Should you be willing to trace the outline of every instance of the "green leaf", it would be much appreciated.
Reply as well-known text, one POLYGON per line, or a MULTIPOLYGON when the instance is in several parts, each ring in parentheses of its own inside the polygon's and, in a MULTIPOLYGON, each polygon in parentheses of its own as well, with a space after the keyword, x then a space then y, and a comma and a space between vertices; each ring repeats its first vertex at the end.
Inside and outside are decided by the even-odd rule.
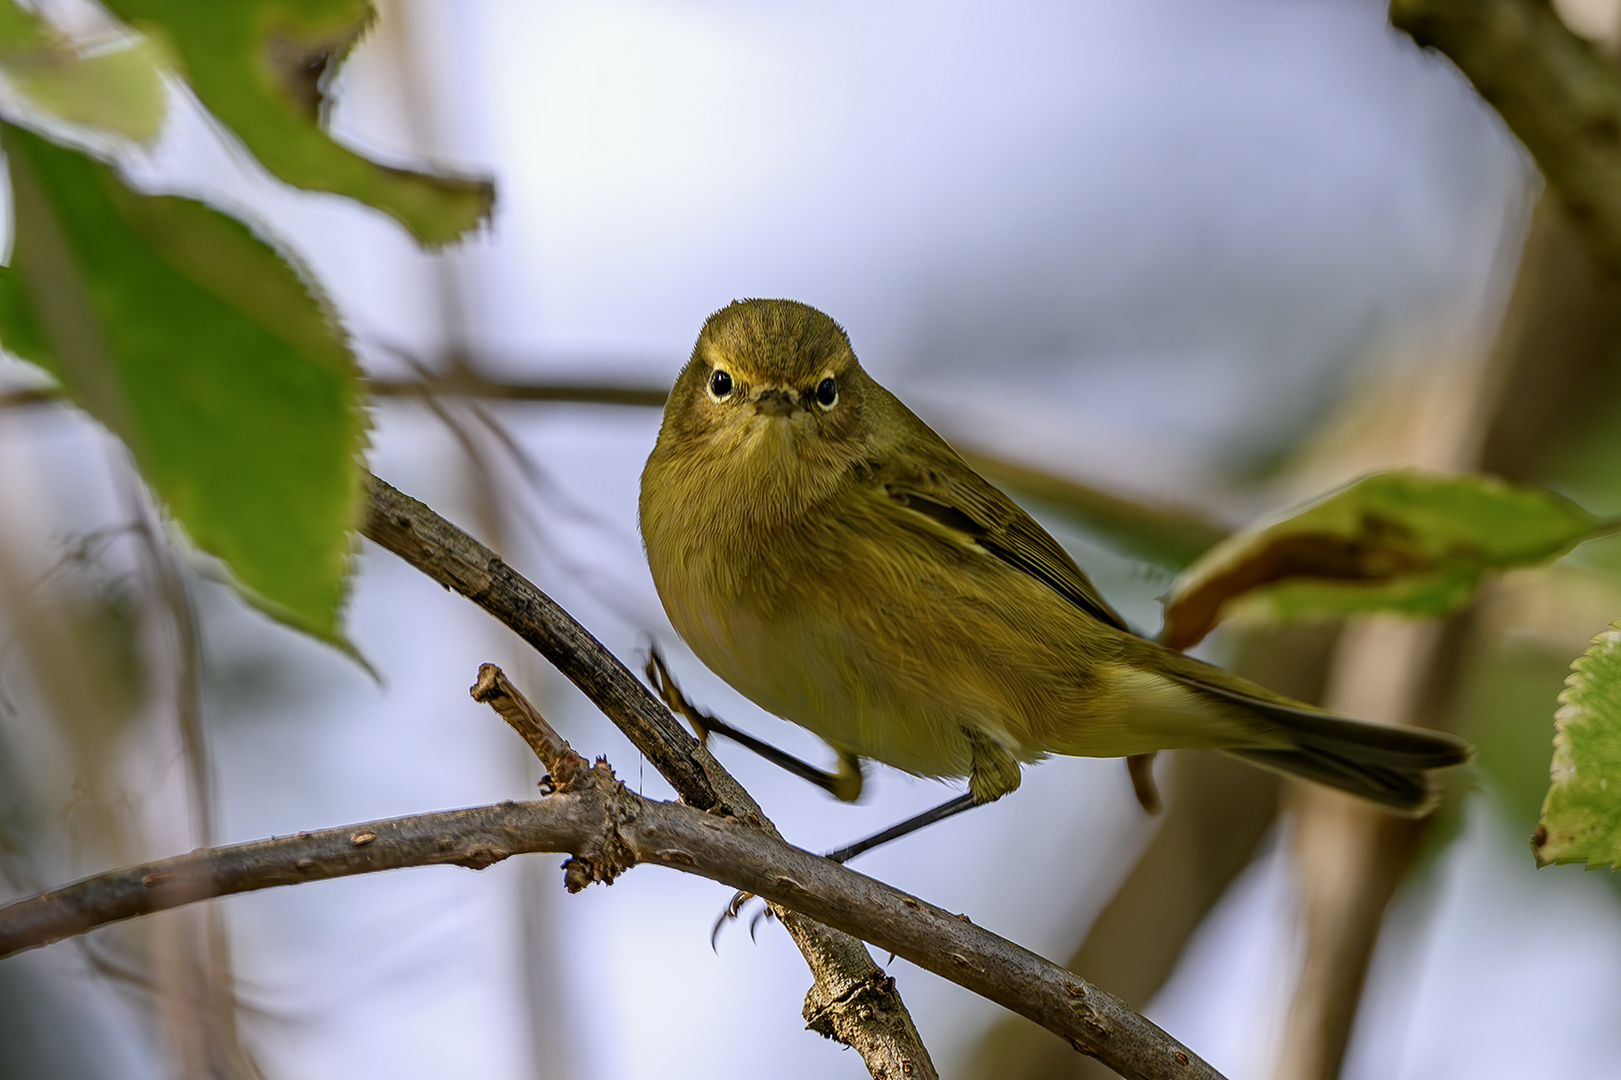
POLYGON ((0 344, 59 378, 69 396, 124 440, 152 489, 200 549, 222 557, 250 599, 289 624, 341 645, 337 623, 349 566, 350 532, 361 520, 365 475, 359 459, 366 432, 357 364, 312 283, 244 225, 191 200, 135 194, 108 167, 14 127, 0 124, 15 203, 12 268, 0 273, 0 344))
POLYGON ((160 130, 166 110, 159 52, 149 41, 137 40, 85 55, 31 12, 22 11, 12 0, 0 0, 0 72, 11 87, 41 110, 67 122, 115 132, 141 142, 151 140, 160 130))
POLYGON ((1163 640, 1173 648, 1187 648, 1201 639, 1218 621, 1239 613, 1279 620, 1387 611, 1426 616, 1442 615, 1467 603, 1485 573, 1544 562, 1611 528, 1572 502, 1546 490, 1519 487, 1485 476, 1439 476, 1410 469, 1369 475, 1275 521, 1243 530, 1217 545, 1176 580, 1167 598, 1163 640))
POLYGON ((1556 715, 1551 781, 1532 844, 1539 865, 1579 862, 1589 867, 1621 868, 1621 621, 1596 636, 1590 648, 1572 664, 1556 715))
POLYGON ((139 29, 168 43, 182 64, 189 83, 203 103, 236 134, 271 172, 294 186, 344 195, 390 213, 426 245, 452 242, 488 218, 494 199, 490 181, 386 167, 336 144, 321 128, 327 81, 371 23, 374 13, 368 0, 109 0, 108 7, 139 29))

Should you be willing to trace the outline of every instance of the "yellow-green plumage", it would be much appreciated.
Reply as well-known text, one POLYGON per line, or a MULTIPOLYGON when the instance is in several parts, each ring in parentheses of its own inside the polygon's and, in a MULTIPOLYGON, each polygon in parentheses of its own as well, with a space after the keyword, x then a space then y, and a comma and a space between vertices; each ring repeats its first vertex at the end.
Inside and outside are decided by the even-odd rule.
POLYGON ((861 369, 842 329, 822 312, 788 300, 736 302, 709 318, 671 394, 658 440, 643 475, 639 517, 653 577, 671 622, 701 660, 761 707, 810 729, 847 756, 868 757, 921 776, 970 776, 971 791, 985 801, 1017 787, 1018 765, 1047 755, 1122 756, 1172 748, 1222 749, 1408 810, 1422 809, 1429 794, 1423 770, 1464 760, 1468 747, 1447 735, 1354 723, 1327 715, 1132 634, 1059 545, 1012 501, 973 471, 939 436, 861 369), (731 383, 718 394, 717 371, 731 383))

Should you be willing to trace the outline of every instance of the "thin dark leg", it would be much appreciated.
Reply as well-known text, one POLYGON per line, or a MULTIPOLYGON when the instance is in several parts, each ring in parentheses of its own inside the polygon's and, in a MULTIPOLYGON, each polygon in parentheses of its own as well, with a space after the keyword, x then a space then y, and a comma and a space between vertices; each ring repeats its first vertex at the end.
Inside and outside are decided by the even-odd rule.
POLYGON ((761 758, 835 795, 839 779, 837 775, 812 765, 755 737, 711 716, 703 721, 708 733, 721 735, 752 751, 761 758))
POLYGON ((883 844, 919 830, 929 825, 956 815, 978 805, 971 794, 965 793, 957 797, 859 841, 831 852, 826 853, 824 857, 836 862, 842 863, 883 844))
POLYGON ((840 773, 832 773, 812 765, 720 720, 689 702, 671 677, 660 653, 655 645, 651 650, 645 673, 649 683, 670 708, 688 720, 701 742, 706 742, 710 734, 719 734, 749 749, 763 759, 828 792, 843 801, 854 801, 862 787, 859 763, 852 758, 844 759, 840 773))
MULTIPOLYGON (((971 794, 966 793, 845 847, 826 853, 824 857, 841 864, 876 847, 919 830, 929 825, 961 813, 978 805, 971 794)), ((754 895, 745 891, 738 891, 712 927, 711 946, 716 949, 720 932, 727 923, 737 918, 743 906, 754 895)), ((751 938, 759 920, 759 916, 750 922, 751 938)))

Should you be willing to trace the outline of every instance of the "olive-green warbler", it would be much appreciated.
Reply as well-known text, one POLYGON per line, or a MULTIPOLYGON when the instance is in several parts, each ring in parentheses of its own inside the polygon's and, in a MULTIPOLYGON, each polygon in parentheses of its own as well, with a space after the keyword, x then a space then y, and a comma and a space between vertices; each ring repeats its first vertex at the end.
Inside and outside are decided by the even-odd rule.
POLYGON ((1021 764, 1050 755, 1125 756, 1172 748, 1219 749, 1266 768, 1302 776, 1412 814, 1433 802, 1427 770, 1466 761, 1469 746, 1446 734, 1341 719, 1136 635, 1054 539, 1004 494, 972 470, 947 443, 862 369, 841 326, 817 309, 788 300, 744 300, 710 316, 666 404, 659 437, 641 478, 640 523, 654 582, 674 627, 703 662, 755 703, 818 734, 840 753, 847 798, 859 792, 860 757, 930 777, 967 776, 974 802, 996 799, 1019 786, 1021 764))

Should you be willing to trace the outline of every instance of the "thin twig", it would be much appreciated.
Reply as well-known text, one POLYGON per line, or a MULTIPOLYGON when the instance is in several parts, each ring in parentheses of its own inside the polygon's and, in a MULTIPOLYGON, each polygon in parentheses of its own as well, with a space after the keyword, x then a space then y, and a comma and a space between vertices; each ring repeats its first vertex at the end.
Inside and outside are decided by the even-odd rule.
MULTIPOLYGON (((263 1080, 264 1073, 241 1039, 237 1019, 238 1003, 223 910, 212 904, 196 913, 196 919, 178 920, 161 927, 155 956, 161 1011, 186 1079, 224 1077, 233 1080, 263 1080)), ((195 604, 172 547, 165 540, 130 470, 118 469, 123 495, 136 524, 142 558, 151 576, 157 602, 174 635, 173 705, 186 769, 195 838, 206 848, 214 845, 215 789, 212 761, 202 702, 202 640, 195 604)))
POLYGON ((14 390, 0 393, 0 409, 25 408, 38 405, 60 405, 67 399, 60 389, 53 387, 41 387, 14 390))
MULTIPOLYGON (((1174 1039, 1115 999, 1042 958, 941 909, 739 822, 639 796, 618 782, 605 762, 588 767, 554 734, 536 740, 553 754, 548 767, 573 778, 546 799, 391 819, 207 850, 98 875, 0 909, 0 957, 115 921, 209 898, 257 889, 412 866, 453 864, 480 869, 522 852, 569 852, 564 885, 575 892, 596 881, 610 882, 637 863, 661 865, 748 890, 827 925, 854 934, 1033 1020, 1130 1078, 1146 1080, 1216 1080, 1220 1075, 1174 1039)), ((515 709, 522 724, 540 718, 531 710, 515 709)), ((481 674, 480 686, 506 690, 481 674)))
POLYGON ((550 725, 533 705, 514 687, 498 666, 486 662, 480 666, 478 679, 469 692, 475 700, 488 705, 514 729, 548 770, 552 785, 558 790, 568 790, 577 784, 577 776, 587 765, 550 725))
MULTIPOLYGON (((1122 496, 982 449, 958 447, 971 465, 989 478, 1076 517, 1142 559, 1179 570, 1227 535, 1229 530, 1193 509, 1158 504, 1122 496)), ((431 399, 440 395, 508 402, 598 404, 662 408, 667 398, 667 390, 654 386, 493 380, 465 367, 449 375, 425 374, 418 380, 368 380, 368 389, 374 396, 431 399)))
POLYGON ((567 403, 662 408, 668 396, 667 389, 626 384, 555 383, 528 383, 492 380, 463 370, 454 374, 410 380, 368 379, 368 389, 374 396, 420 398, 433 396, 464 397, 487 400, 534 403, 567 403))

